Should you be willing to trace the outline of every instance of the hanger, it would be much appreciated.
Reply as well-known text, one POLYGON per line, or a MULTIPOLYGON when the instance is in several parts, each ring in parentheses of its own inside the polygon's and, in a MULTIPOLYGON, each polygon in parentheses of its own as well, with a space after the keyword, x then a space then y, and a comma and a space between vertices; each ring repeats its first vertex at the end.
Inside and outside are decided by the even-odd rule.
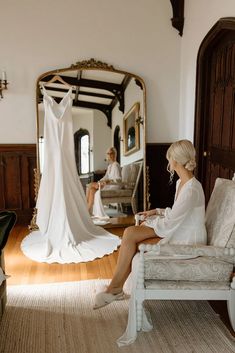
POLYGON ((57 75, 56 75, 52 77, 52 79, 47 82, 43 83, 42 87, 43 86, 45 86, 51 83, 58 81, 62 83, 64 85, 70 87, 75 87, 71 85, 64 80, 61 76, 57 75))

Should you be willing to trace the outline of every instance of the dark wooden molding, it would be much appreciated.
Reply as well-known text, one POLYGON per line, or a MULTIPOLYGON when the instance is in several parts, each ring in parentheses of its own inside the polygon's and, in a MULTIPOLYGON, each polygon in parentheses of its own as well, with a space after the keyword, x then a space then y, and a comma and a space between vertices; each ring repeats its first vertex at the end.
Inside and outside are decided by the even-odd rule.
POLYGON ((141 80, 135 79, 135 82, 138 87, 140 87, 141 90, 143 90, 143 86, 141 82, 139 81, 141 80))
POLYGON ((125 91, 129 83, 130 83, 131 77, 130 75, 126 75, 123 80, 121 84, 118 92, 113 92, 115 95, 115 99, 111 102, 110 106, 111 110, 111 112, 119 100, 119 109, 123 114, 125 111, 125 101, 124 99, 125 95, 125 91))
POLYGON ((167 163, 166 154, 167 150, 171 144, 169 143, 146 143, 146 165, 149 171, 149 189, 148 191, 150 195, 149 200, 151 209, 158 207, 162 208, 171 207, 174 201, 176 177, 175 176, 172 184, 169 183, 170 175, 167 169, 167 163))
MULTIPOLYGON (((105 114, 107 119, 107 124, 111 129, 112 125, 112 111, 118 102, 119 104, 119 109, 123 114, 125 111, 125 91, 127 87, 131 80, 131 75, 126 74, 120 84, 109 82, 100 81, 82 78, 82 73, 79 77, 61 76, 62 79, 69 84, 75 87, 73 91, 75 94, 75 98, 73 101, 73 106, 99 110, 105 114), (101 104, 87 100, 85 101, 81 100, 81 96, 110 99, 110 103, 106 104, 101 104), (99 89, 108 91, 111 94, 107 94, 96 92, 89 92, 84 89, 81 89, 82 87, 99 89)), ((67 92, 66 88, 50 87, 49 90, 53 92, 60 92, 64 93, 67 92)), ((47 82, 52 79, 53 75, 49 75, 43 78, 42 82, 47 82)), ((42 94, 40 90, 38 90, 38 103, 42 102, 43 98, 42 94)), ((56 102, 60 102, 63 97, 54 96, 53 97, 56 102)))
MULTIPOLYGON (((114 97, 114 96, 110 94, 96 93, 90 92, 83 90, 79 90, 79 95, 89 96, 93 97, 104 98, 112 100, 114 97)), ((49 90, 52 92, 60 92, 64 94, 67 93, 68 90, 65 88, 54 87, 50 87, 49 90)), ((74 91, 73 92, 74 94, 74 91)))
POLYGON ((36 144, 0 144, 0 153, 3 152, 11 152, 20 153, 20 154, 24 152, 29 152, 35 154, 36 154, 36 144))
MULTIPOLYGON (((114 83, 110 82, 99 81, 95 80, 79 78, 62 75, 60 77, 66 82, 71 85, 75 87, 85 87, 105 90, 110 92, 113 95, 109 95, 108 98, 113 100, 111 101, 110 106, 114 107, 115 105, 113 101, 119 102, 119 110, 124 112, 125 108, 124 99, 124 94, 125 90, 131 79, 131 75, 126 75, 123 80, 121 84, 114 83)), ((48 75, 41 81, 46 82, 52 80, 53 75, 48 75)), ((55 91, 65 92, 66 90, 58 88, 49 88, 50 90, 55 91)), ((39 102, 43 101, 42 100, 42 95, 40 91, 39 98, 39 102)), ((93 93, 93 96, 101 97, 99 93, 93 93)), ((83 95, 87 94, 83 90, 83 95)), ((90 94, 87 95, 90 96, 90 94)))
POLYGON ((184 0, 170 0, 172 6, 173 12, 173 16, 171 20, 172 24, 172 26, 178 30, 179 31, 179 35, 181 36, 183 35, 184 19, 184 0))

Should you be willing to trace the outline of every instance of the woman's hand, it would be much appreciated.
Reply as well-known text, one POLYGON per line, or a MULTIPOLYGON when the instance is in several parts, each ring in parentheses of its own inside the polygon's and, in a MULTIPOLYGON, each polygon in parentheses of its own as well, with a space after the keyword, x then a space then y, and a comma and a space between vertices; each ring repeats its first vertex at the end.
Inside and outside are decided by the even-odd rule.
POLYGON ((151 210, 140 212, 137 214, 144 216, 144 219, 146 219, 146 218, 151 216, 156 215, 156 209, 152 209, 154 210, 151 210))
POLYGON ((107 181, 99 181, 99 183, 102 189, 107 183, 105 182, 107 181))

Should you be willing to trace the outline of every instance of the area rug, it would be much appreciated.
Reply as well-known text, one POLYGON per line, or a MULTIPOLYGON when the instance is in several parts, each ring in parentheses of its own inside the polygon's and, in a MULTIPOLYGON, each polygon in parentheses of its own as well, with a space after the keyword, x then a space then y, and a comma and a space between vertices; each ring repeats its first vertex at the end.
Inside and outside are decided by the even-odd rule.
POLYGON ((101 289, 106 282, 105 280, 86 281, 51 284, 8 286, 8 303, 0 327, 0 353, 115 353, 119 352, 140 353, 224 353, 235 352, 235 341, 208 303, 203 301, 148 301, 147 305, 153 320, 154 328, 151 332, 138 334, 138 338, 134 344, 120 348, 116 344, 116 340, 124 332, 127 322, 128 300, 115 302, 99 310, 93 310, 92 307, 96 291, 101 289))

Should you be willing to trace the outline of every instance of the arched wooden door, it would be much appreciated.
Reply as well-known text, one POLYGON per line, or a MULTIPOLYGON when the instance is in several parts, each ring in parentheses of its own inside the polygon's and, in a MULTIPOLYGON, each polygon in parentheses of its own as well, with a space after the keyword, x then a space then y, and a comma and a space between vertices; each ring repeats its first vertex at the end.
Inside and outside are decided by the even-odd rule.
POLYGON ((197 175, 199 179, 202 182, 205 192, 207 202, 210 196, 216 177, 232 178, 235 168, 235 18, 224 18, 219 20, 207 35, 203 41, 199 50, 197 66, 197 79, 196 100, 195 123, 195 144, 197 151, 198 162, 197 175))

